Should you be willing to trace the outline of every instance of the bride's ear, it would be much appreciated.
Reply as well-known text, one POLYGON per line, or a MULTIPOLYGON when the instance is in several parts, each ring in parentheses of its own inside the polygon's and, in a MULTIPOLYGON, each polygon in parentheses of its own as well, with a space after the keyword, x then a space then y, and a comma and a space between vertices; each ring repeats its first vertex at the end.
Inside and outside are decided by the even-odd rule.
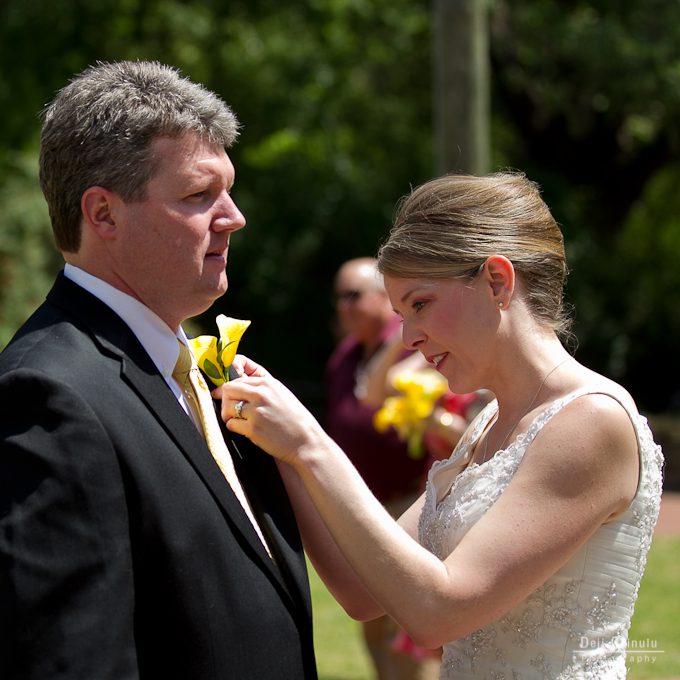
POLYGON ((496 307, 503 309, 507 308, 510 303, 514 293, 515 285, 515 273, 513 264, 508 258, 502 255, 493 255, 488 257, 484 265, 482 274, 488 286, 489 297, 496 307))

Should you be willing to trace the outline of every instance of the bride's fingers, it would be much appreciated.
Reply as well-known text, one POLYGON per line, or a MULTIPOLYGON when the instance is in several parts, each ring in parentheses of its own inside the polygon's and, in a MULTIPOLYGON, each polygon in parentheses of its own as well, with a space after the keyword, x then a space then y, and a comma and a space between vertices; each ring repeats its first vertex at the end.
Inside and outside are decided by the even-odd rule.
POLYGON ((232 362, 232 366, 240 376, 259 376, 263 377, 269 374, 264 367, 258 364, 247 357, 245 355, 237 354, 232 362))

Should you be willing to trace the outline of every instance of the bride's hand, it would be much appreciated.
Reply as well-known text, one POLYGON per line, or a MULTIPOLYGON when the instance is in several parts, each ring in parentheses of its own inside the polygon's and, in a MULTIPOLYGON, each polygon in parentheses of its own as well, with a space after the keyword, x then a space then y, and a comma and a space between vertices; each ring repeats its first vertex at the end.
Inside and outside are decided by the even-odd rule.
POLYGON ((248 437, 253 443, 282 461, 292 463, 299 459, 307 450, 313 451, 326 436, 318 422, 289 389, 262 367, 244 356, 238 354, 233 365, 242 376, 223 384, 222 389, 222 401, 221 414, 227 428, 231 431, 248 437))

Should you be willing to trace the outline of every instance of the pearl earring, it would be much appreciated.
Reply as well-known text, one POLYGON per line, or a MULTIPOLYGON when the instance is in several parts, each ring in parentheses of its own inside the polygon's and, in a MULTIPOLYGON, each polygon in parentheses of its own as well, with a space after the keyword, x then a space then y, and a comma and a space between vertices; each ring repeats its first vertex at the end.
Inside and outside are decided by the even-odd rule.
POLYGON ((501 309, 503 308, 504 304, 502 301, 499 301, 497 304, 498 308, 501 309))

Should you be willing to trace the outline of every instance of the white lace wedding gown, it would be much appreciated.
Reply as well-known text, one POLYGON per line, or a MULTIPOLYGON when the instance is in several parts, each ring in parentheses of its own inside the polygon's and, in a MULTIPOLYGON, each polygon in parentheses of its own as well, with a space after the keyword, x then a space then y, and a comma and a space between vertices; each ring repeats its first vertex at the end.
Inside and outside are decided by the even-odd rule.
MULTIPOLYGON (((499 620, 465 637, 444 645, 440 678, 450 680, 573 680, 617 680, 625 678, 627 635, 660 504, 663 460, 660 447, 655 444, 645 418, 636 412, 628 412, 637 434, 641 461, 638 492, 627 511, 617 520, 602 526, 591 538, 559 571, 521 603, 499 620)), ((486 407, 472 432, 460 442, 450 459, 435 463, 428 476, 426 499, 419 526, 420 542, 442 560, 453 550, 467 532, 497 500, 512 479, 531 441, 556 412, 576 397, 600 390, 579 390, 553 403, 536 418, 527 432, 482 465, 471 464, 454 478, 455 471, 467 458, 472 447, 496 411, 495 400, 486 407)))

